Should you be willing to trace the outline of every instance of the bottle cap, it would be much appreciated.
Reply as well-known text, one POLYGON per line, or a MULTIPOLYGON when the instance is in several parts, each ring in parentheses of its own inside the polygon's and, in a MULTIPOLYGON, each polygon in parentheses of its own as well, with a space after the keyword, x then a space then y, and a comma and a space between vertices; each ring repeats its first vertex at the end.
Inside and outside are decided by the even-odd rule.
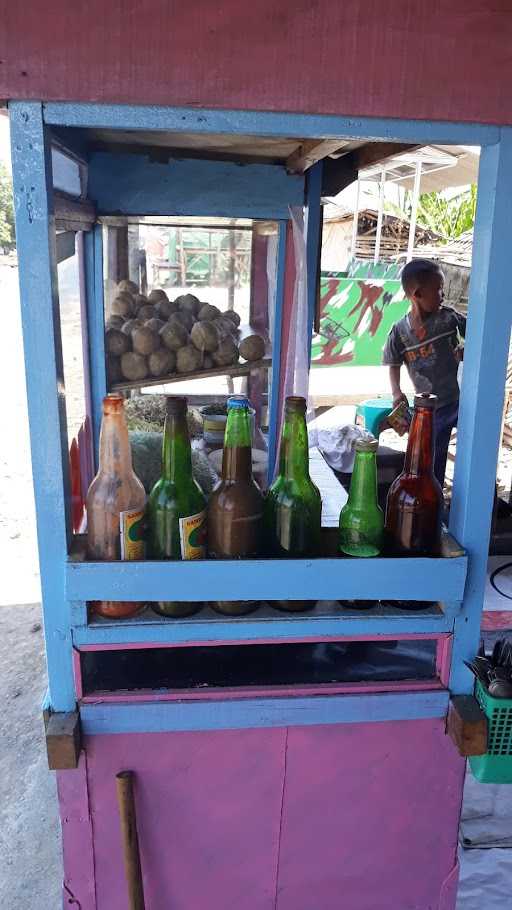
POLYGON ((185 396, 166 396, 166 413, 170 416, 183 416, 187 410, 187 400, 185 396))
POLYGON ((420 394, 416 394, 414 397, 414 407, 434 410, 437 405, 437 396, 427 393, 420 394))
POLYGON ((356 452, 367 452, 376 453, 378 449, 379 443, 377 439, 369 435, 357 439, 355 448, 356 452))
POLYGON ((291 411, 296 412, 305 413, 307 409, 307 403, 305 397, 295 396, 288 396, 285 400, 285 411, 291 411))
POLYGON ((242 395, 235 395, 229 397, 227 403, 228 409, 236 409, 249 408, 250 406, 249 401, 247 397, 242 395))

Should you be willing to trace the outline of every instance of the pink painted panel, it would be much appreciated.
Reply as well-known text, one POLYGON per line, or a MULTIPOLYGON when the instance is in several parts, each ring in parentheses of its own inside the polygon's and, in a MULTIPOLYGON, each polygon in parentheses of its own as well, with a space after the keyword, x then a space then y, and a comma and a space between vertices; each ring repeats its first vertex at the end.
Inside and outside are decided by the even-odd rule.
MULTIPOLYGON (((170 641, 101 643, 74 646, 77 651, 108 651, 138 649, 200 647, 235 645, 273 644, 277 643, 275 637, 263 637, 254 639, 249 642, 246 638, 225 640, 221 639, 213 639, 206 641, 199 640, 183 642, 170 641)), ((349 635, 338 634, 328 635, 304 635, 293 638, 293 643, 344 641, 432 640, 440 641, 445 638, 450 637, 450 633, 399 633, 379 634, 376 630, 373 634, 349 635)), ((282 642, 288 641, 292 639, 283 639, 282 642)))
POLYGON ((445 735, 443 719, 281 729, 97 736, 86 738, 87 782, 83 757, 79 771, 58 774, 63 825, 66 884, 85 910, 125 910, 127 904, 115 789, 115 773, 128 767, 136 772, 136 799, 147 907, 151 910, 329 910, 376 910, 382 906, 394 910, 454 910, 457 878, 456 849, 464 764, 445 735), (94 858, 90 846, 94 832, 94 858))
POLYGON ((77 769, 57 772, 57 786, 61 815, 64 870, 63 895, 63 907, 77 906, 84 910, 96 910, 94 879, 93 838, 91 821, 89 810, 86 756, 82 753, 77 769))
POLYGON ((409 680, 369 683, 351 683, 254 687, 195 689, 185 689, 164 691, 147 689, 111 692, 107 691, 99 691, 79 698, 81 704, 126 703, 138 703, 186 701, 213 701, 249 698, 276 697, 299 697, 315 695, 354 694, 369 694, 379 692, 419 692, 437 690, 445 688, 438 679, 413 681, 409 680))
POLYGON ((136 800, 147 908, 156 910, 274 910, 279 830, 284 768, 285 731, 272 729, 205 733, 141 734, 89 737, 86 742, 88 758, 90 804, 94 833, 94 846, 98 910, 125 910, 127 902, 123 870, 114 775, 123 768, 136 771, 136 800))
POLYGON ((390 910, 438 910, 442 896, 442 910, 455 910, 454 868, 456 860, 457 834, 465 764, 444 732, 443 719, 289 729, 278 882, 277 910, 371 910, 384 907, 390 910))

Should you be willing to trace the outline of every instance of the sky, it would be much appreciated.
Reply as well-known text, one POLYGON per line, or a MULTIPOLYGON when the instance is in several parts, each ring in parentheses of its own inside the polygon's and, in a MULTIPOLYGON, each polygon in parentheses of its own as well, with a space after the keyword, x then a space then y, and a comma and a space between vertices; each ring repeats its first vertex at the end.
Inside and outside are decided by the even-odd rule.
POLYGON ((10 154, 10 143, 9 124, 8 117, 0 112, 0 162, 4 163, 8 170, 11 171, 10 154))

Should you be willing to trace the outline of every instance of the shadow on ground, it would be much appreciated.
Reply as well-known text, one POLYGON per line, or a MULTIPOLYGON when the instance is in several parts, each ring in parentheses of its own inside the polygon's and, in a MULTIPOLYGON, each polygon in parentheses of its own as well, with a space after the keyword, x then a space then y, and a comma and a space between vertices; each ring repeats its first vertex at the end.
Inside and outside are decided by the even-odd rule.
POLYGON ((46 686, 46 674, 40 605, 0 606, 0 734, 0 902, 4 910, 59 910, 62 906, 61 890, 62 872, 60 828, 57 807, 55 776, 47 767, 41 706, 46 686))

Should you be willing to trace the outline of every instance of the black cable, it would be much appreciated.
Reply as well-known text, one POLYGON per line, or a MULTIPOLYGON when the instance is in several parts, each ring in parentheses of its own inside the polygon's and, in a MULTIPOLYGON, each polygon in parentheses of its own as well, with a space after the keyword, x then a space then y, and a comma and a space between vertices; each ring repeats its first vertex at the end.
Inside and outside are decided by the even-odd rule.
POLYGON ((512 600, 512 596, 505 593, 500 590, 495 583, 495 578, 502 572, 512 567, 512 562, 508 562, 496 568, 492 573, 490 577, 490 584, 499 595, 507 599, 512 600))

